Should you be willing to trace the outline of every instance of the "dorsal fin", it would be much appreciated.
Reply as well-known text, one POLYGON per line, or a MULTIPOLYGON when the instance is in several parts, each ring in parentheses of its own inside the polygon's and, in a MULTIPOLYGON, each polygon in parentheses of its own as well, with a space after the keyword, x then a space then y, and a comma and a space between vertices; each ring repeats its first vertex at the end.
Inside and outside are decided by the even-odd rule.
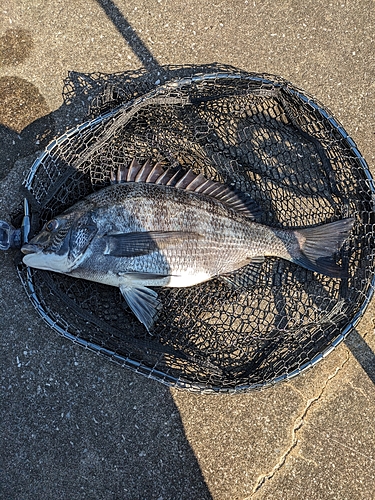
POLYGON ((119 166, 117 173, 111 172, 111 184, 130 182, 142 182, 170 186, 188 191, 199 193, 208 196, 212 197, 244 216, 254 219, 260 218, 261 210, 255 201, 247 197, 247 195, 219 182, 206 179, 202 174, 196 174, 191 170, 185 171, 181 169, 176 171, 169 168, 165 170, 160 162, 153 165, 149 159, 142 165, 134 158, 129 166, 119 166))

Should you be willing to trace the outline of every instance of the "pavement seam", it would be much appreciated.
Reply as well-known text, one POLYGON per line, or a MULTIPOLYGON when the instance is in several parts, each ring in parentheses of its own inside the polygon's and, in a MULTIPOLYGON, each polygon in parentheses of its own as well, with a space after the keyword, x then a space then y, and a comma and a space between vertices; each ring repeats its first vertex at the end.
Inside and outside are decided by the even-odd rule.
POLYGON ((326 380, 318 395, 308 400, 306 405, 300 416, 296 418, 292 431, 292 438, 291 443, 288 448, 287 448, 271 471, 258 477, 258 478, 251 494, 244 500, 250 500, 257 494, 267 481, 271 480, 274 476, 286 463, 287 459, 299 442, 297 434, 300 431, 304 424, 305 418, 311 407, 315 405, 320 400, 324 394, 330 381, 334 379, 350 359, 350 353, 347 348, 347 356, 341 364, 326 380))

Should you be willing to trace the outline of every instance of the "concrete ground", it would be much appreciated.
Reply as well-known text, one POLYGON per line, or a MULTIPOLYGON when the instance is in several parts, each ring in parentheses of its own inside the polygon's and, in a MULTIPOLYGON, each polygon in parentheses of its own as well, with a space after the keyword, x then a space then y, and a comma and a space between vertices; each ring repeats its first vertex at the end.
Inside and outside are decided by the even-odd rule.
MULTIPOLYGON (((0 253, 1 369, 1 498, 8 500, 63 499, 250 499, 373 500, 375 488, 375 302, 371 303, 357 330, 320 364, 294 380, 262 391, 234 396, 207 396, 172 390, 122 368, 61 338, 43 323, 27 299, 13 265, 12 252, 0 253)), ((373 0, 232 1, 170 0, 7 0, 0 8, 0 218, 5 219, 18 201, 18 186, 38 150, 55 134, 74 123, 74 117, 63 112, 61 94, 67 71, 111 73, 144 67, 153 72, 159 65, 225 63, 250 71, 278 74, 320 99, 344 125, 375 174, 374 132, 375 68, 375 5, 373 0)))

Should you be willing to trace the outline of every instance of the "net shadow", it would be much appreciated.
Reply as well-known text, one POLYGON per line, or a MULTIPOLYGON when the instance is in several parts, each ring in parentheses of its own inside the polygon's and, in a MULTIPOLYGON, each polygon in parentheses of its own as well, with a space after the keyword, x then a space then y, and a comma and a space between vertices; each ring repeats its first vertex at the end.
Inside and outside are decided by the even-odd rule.
POLYGON ((374 352, 355 328, 354 328, 346 339, 345 344, 366 373, 370 380, 375 384, 375 354, 374 352))
POLYGON ((153 72, 159 68, 159 64, 142 40, 137 34, 120 10, 111 0, 96 0, 99 5, 103 10, 108 18, 113 24, 129 45, 129 46, 147 71, 153 72))

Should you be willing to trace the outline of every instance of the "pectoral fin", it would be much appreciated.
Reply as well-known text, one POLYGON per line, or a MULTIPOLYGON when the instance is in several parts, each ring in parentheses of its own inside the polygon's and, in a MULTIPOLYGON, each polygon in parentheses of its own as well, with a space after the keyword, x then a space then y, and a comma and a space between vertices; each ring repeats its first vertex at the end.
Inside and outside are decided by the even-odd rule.
POLYGON ((105 254, 117 257, 134 257, 149 254, 159 249, 163 249, 169 246, 181 244, 183 241, 201 238, 201 235, 192 232, 174 231, 159 232, 157 231, 143 231, 141 232, 136 232, 113 234, 109 234, 105 236, 106 244, 105 254))
POLYGON ((140 322, 145 325, 146 328, 149 332, 153 325, 157 315, 157 313, 161 306, 161 304, 157 297, 158 297, 157 292, 151 289, 141 285, 137 285, 136 287, 130 287, 125 285, 121 285, 120 290, 124 298, 135 315, 140 322))

